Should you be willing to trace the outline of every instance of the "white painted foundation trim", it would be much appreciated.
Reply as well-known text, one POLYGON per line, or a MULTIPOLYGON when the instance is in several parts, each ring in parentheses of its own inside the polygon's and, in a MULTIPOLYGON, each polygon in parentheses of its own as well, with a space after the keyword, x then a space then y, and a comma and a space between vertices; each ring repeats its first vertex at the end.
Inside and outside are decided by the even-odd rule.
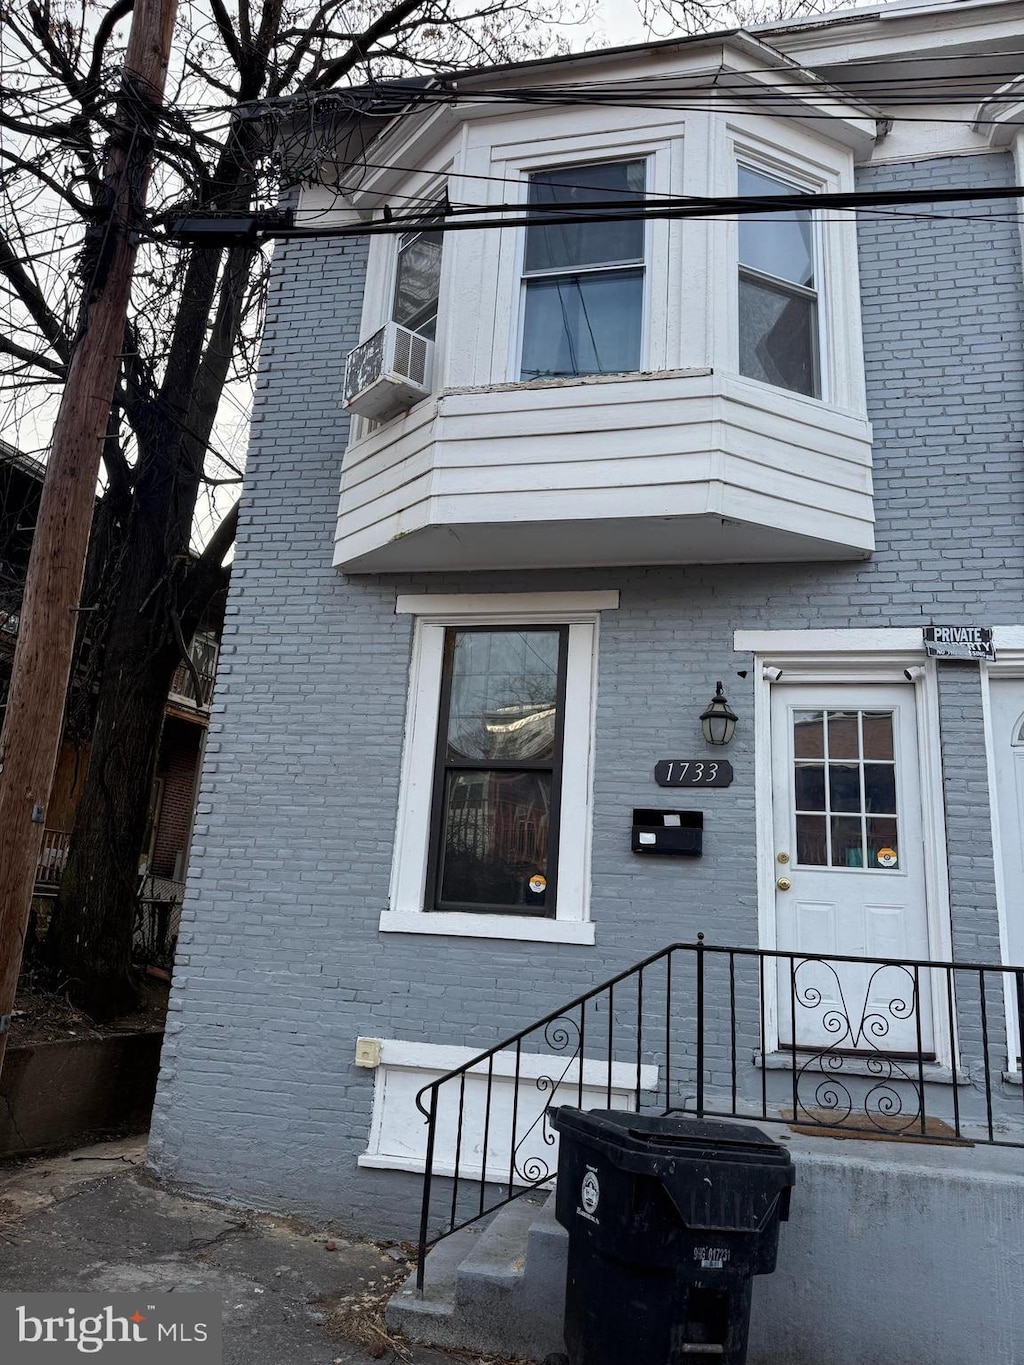
MULTIPOLYGON (((528 1082, 529 1105, 521 1092, 514 1106, 517 1054, 510 1050, 478 1064, 467 1073, 465 1083, 455 1082, 439 1090, 434 1155, 434 1174, 454 1175, 457 1147, 459 1176, 506 1182, 513 1167, 513 1184, 526 1185, 557 1169, 557 1135, 548 1128, 544 1114, 549 1104, 582 1104, 583 1108, 606 1107, 629 1109, 635 1104, 638 1073, 635 1064, 613 1062, 609 1097, 607 1064, 599 1059, 582 1061, 582 1098, 580 1094, 580 1060, 552 1054, 522 1052, 518 1059, 518 1080, 528 1082), (483 1136, 487 1134, 486 1170, 483 1155, 483 1136), (548 1077, 551 1085, 542 1089, 537 1083, 548 1077)), ((466 1047, 383 1039, 380 1043, 381 1061, 375 1072, 374 1102, 367 1150, 358 1157, 360 1167, 424 1172, 427 1126, 414 1101, 419 1089, 479 1055, 466 1047)), ((658 1083, 658 1067, 642 1065, 639 1072, 640 1091, 654 1090, 658 1083)))
POLYGON ((618 609, 620 598, 619 590, 601 591, 470 594, 397 594, 395 613, 444 617, 484 616, 521 617, 532 622, 541 613, 554 613, 562 620, 568 614, 618 609))
POLYGON ((509 940, 527 942, 564 943, 588 946, 595 944, 595 930, 593 922, 551 919, 526 916, 448 912, 386 911, 381 914, 378 925, 380 932, 445 935, 509 940))

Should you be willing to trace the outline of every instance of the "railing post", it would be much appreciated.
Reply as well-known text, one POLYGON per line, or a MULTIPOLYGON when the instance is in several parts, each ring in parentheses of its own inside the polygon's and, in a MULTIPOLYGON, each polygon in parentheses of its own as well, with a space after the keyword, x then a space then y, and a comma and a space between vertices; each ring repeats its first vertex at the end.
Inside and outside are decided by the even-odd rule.
POLYGON ((438 1089, 436 1084, 431 1088, 430 1111, 427 1121, 428 1128, 418 1248, 416 1279, 417 1292, 422 1296, 424 1288, 425 1265, 431 1195, 432 1173, 436 1128, 438 1089))
POLYGON ((697 1029, 696 1044, 696 1111, 698 1116, 704 1116, 704 1062, 705 1052, 704 1029, 704 992, 705 988, 704 939, 703 933, 698 933, 697 938, 696 961, 696 1022, 697 1029))

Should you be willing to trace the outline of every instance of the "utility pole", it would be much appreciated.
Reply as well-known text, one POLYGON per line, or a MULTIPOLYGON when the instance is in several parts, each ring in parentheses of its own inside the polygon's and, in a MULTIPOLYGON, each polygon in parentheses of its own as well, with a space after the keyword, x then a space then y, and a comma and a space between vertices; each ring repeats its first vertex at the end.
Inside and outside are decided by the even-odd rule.
POLYGON ((87 261, 87 275, 75 342, 52 440, 29 563, 4 724, 0 737, 0 1066, 1 1070, 18 980, 49 796, 57 761, 74 648, 76 624, 103 445, 117 381, 135 257, 149 177, 152 142, 162 107, 177 0, 135 0, 117 110, 117 131, 107 142, 104 166, 106 209, 87 261))

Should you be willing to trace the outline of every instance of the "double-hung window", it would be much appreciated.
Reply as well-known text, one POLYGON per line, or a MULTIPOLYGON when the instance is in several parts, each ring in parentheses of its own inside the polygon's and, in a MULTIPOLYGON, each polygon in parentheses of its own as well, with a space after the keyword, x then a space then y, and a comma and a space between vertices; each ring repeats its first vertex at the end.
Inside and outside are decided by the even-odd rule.
POLYGON ((524 262, 521 379, 526 380, 638 371, 641 367, 644 278, 644 221, 636 215, 636 204, 645 193, 646 161, 632 160, 543 171, 530 176, 528 202, 532 211, 545 206, 562 217, 579 205, 580 222, 545 223, 541 216, 527 227, 524 262), (587 205, 597 205, 598 213, 619 202, 628 216, 610 221, 587 221, 587 205))
POLYGON ((408 709, 389 903, 379 922, 384 932, 462 935, 539 942, 594 943, 594 927, 589 915, 593 740, 597 678, 597 640, 600 613, 618 608, 616 590, 506 594, 398 594, 396 613, 416 615, 408 709))
MULTIPOLYGON (((741 374, 801 394, 819 398, 821 393, 819 347, 819 307, 813 219, 810 210, 791 210, 739 217, 739 366, 741 374)), ((794 194, 794 187, 740 163, 738 170, 739 195, 768 196, 794 194)))
POLYGON ((434 340, 438 309, 443 234, 439 229, 405 233, 399 238, 392 320, 428 339, 434 340))
POLYGON ((568 626, 448 628, 445 635, 426 905, 427 910, 554 915, 568 632, 568 626))

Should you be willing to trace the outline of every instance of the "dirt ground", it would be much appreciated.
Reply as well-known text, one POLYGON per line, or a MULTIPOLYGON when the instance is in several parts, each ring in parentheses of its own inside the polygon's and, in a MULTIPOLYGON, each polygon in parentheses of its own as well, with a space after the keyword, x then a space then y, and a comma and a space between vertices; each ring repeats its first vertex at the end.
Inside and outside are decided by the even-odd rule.
POLYGON ((140 1000, 138 1008, 125 1016, 100 1024, 70 1004, 61 994, 45 991, 27 982, 19 989, 13 1012, 9 1040, 10 1046, 45 1041, 61 1041, 71 1037, 95 1037, 117 1033, 143 1031, 162 1028, 166 1013, 170 981, 147 974, 140 978, 140 1000))

